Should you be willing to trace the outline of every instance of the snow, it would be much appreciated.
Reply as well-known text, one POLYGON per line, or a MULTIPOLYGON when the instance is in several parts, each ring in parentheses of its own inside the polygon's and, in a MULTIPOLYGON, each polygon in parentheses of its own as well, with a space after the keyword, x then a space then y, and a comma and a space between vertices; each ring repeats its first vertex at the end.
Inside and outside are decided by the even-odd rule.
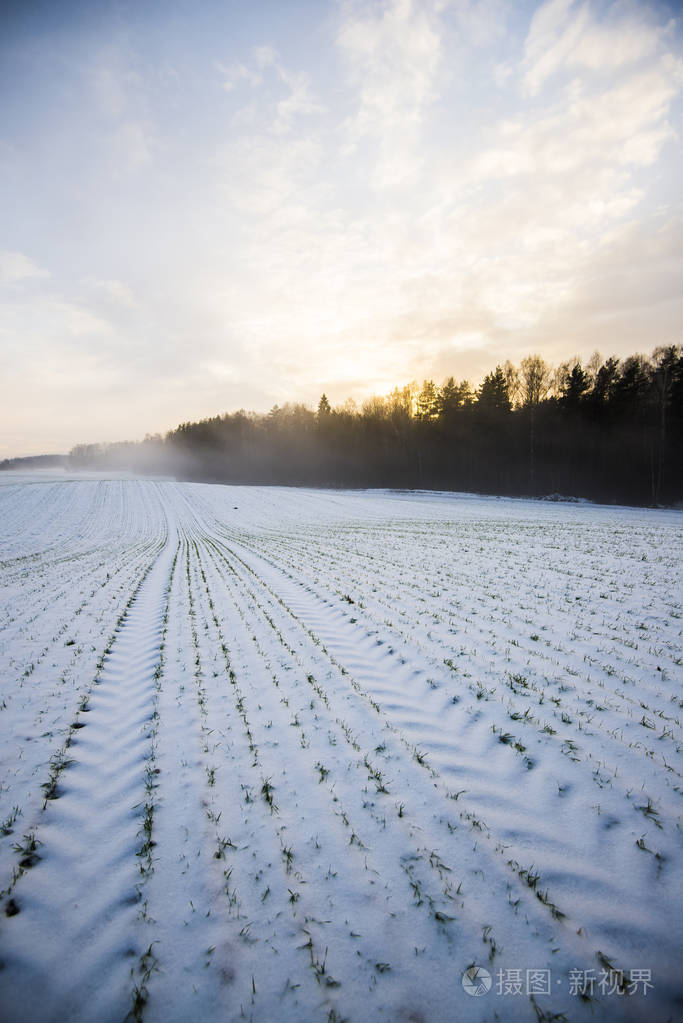
POLYGON ((683 873, 681 869, 681 512, 389 491, 343 492, 6 473, 0 479, 0 892, 0 1016, 8 1021, 237 1020, 534 1020, 565 1012, 568 1019, 668 1019, 683 1014, 680 965, 683 942, 683 873), (492 990, 478 998, 466 993, 462 973, 473 964, 490 971, 492 990), (552 994, 529 988, 531 970, 542 970, 552 994))

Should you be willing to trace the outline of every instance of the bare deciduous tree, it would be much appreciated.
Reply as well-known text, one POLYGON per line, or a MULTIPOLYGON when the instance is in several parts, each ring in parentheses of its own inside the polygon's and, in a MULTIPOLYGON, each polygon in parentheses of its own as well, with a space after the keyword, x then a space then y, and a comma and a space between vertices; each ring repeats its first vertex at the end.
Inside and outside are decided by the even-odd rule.
POLYGON ((524 358, 520 365, 520 377, 521 401, 524 406, 531 406, 538 405, 549 393, 552 382, 552 369, 539 355, 535 354, 524 358))

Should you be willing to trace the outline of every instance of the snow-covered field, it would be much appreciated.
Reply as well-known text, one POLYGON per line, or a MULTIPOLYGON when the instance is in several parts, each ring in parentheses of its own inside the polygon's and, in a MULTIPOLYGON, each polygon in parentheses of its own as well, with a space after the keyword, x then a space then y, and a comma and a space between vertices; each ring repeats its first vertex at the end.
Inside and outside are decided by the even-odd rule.
POLYGON ((0 479, 0 1017, 5 1021, 204 1021, 296 1021, 663 1020, 683 1018, 682 677, 681 586, 682 514, 433 494, 353 493, 5 474, 0 479), (485 982, 487 970, 491 989, 477 997, 469 977, 485 982))

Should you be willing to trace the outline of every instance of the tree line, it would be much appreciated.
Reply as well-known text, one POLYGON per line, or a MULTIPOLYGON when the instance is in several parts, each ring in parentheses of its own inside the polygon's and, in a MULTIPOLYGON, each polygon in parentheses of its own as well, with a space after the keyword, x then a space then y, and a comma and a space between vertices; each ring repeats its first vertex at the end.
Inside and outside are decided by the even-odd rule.
POLYGON ((683 351, 677 346, 656 348, 650 357, 635 354, 624 359, 593 357, 585 366, 577 358, 554 368, 538 355, 529 355, 516 367, 509 362, 495 367, 476 388, 450 377, 439 385, 432 380, 396 388, 388 395, 371 397, 358 406, 352 399, 333 408, 324 393, 315 409, 297 402, 273 407, 267 414, 239 411, 179 425, 164 436, 149 437, 137 444, 79 445, 69 454, 71 468, 114 467, 166 472, 187 480, 317 486, 441 489, 523 496, 566 495, 606 502, 661 504, 683 500, 683 351))
POLYGON ((34 456, 23 456, 4 459, 0 460, 0 471, 7 470, 19 470, 32 471, 36 469, 64 468, 67 466, 68 456, 64 455, 55 455, 46 454, 34 456))

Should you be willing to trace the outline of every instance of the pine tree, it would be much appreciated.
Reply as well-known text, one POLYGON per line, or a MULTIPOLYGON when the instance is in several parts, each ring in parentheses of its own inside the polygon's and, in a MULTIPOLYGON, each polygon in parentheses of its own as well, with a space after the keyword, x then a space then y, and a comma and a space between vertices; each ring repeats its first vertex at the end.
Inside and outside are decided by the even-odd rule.
POLYGON ((511 411, 511 404, 507 379, 499 364, 494 371, 486 376, 479 389, 477 401, 480 406, 507 412, 511 411))

